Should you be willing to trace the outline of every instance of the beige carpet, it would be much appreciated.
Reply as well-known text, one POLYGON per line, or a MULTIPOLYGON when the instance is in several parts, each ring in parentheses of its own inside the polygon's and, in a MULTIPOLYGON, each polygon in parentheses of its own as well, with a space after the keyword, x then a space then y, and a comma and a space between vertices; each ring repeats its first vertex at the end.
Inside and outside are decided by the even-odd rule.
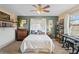
MULTIPOLYGON (((0 54, 21 54, 19 50, 19 48, 22 42, 20 41, 14 41, 14 42, 5 47, 1 49, 0 50, 0 54)), ((53 54, 68 54, 70 52, 66 51, 63 47, 62 49, 62 45, 55 41, 54 40, 55 48, 55 52, 54 50, 53 54)), ((43 54, 45 53, 40 53, 43 54)))

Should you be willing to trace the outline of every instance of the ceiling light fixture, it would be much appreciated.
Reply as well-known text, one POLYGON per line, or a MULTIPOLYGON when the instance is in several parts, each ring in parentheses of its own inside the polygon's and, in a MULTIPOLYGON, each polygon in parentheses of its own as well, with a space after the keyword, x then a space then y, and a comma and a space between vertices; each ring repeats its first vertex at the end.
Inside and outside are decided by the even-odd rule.
POLYGON ((38 13, 39 14, 44 13, 48 13, 50 11, 46 9, 50 7, 49 5, 44 6, 40 4, 37 5, 31 5, 36 8, 35 9, 31 11, 34 11, 38 13))

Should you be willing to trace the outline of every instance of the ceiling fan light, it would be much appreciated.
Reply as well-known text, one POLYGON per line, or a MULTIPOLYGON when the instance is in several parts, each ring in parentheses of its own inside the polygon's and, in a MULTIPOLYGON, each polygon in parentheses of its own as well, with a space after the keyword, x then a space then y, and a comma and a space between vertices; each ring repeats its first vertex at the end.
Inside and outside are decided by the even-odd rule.
POLYGON ((41 12, 39 11, 36 12, 39 14, 41 14, 41 12))
POLYGON ((45 6, 45 7, 40 4, 38 4, 37 8, 34 4, 33 6, 35 7, 35 11, 39 14, 48 12, 50 11, 45 9, 51 7, 49 5, 45 6))

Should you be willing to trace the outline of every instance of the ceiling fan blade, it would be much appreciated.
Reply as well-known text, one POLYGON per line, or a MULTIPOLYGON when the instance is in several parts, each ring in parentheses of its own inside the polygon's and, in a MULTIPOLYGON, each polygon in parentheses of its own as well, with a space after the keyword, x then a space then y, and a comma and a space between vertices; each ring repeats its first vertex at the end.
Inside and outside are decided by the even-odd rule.
POLYGON ((51 12, 48 10, 42 10, 45 12, 51 12))
POLYGON ((37 5, 41 7, 43 5, 39 4, 37 5))
POLYGON ((35 5, 31 5, 36 8, 38 7, 35 5))
POLYGON ((51 7, 48 5, 44 7, 42 8, 44 9, 51 7))

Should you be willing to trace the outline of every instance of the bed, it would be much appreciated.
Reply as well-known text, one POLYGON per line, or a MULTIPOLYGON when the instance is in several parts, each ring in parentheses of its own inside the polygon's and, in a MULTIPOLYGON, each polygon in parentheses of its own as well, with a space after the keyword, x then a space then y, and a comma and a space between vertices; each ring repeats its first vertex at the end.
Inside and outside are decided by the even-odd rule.
POLYGON ((34 20, 36 19, 31 19, 30 22, 30 31, 28 32, 30 32, 28 36, 24 39, 20 47, 21 52, 24 53, 35 52, 36 53, 45 52, 50 53, 54 52, 54 48, 55 48, 53 41, 46 33, 47 33, 46 20, 47 19, 42 19, 40 22, 40 18, 38 21, 38 19, 34 20))
POLYGON ((48 35, 44 34, 38 35, 40 34, 29 34, 31 35, 27 35, 29 36, 25 38, 22 43, 20 47, 21 54, 22 53, 26 53, 30 51, 35 52, 41 52, 39 51, 51 53, 54 52, 55 47, 52 39, 50 39, 50 37, 48 35))

